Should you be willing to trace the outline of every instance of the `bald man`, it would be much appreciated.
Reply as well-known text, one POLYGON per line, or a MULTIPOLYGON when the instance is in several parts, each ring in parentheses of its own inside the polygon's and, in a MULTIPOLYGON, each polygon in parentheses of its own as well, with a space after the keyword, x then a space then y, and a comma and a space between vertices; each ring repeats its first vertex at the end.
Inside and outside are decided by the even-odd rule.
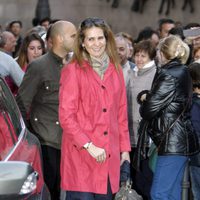
POLYGON ((14 34, 8 31, 3 31, 1 35, 0 46, 1 50, 13 57, 13 54, 15 50, 16 45, 17 45, 15 36, 14 35, 14 34))
POLYGON ((58 118, 58 101, 59 87, 60 73, 66 61, 67 54, 72 51, 73 47, 74 39, 76 35, 76 28, 72 23, 65 21, 59 21, 52 25, 50 35, 52 42, 52 48, 44 55, 33 61, 28 67, 18 93, 17 100, 20 109, 24 119, 29 128, 31 128, 32 132, 38 137, 41 143, 44 163, 44 179, 50 191, 52 200, 59 200, 60 190, 60 154, 62 130, 61 129, 58 118), (26 119, 28 115, 30 119, 26 119))

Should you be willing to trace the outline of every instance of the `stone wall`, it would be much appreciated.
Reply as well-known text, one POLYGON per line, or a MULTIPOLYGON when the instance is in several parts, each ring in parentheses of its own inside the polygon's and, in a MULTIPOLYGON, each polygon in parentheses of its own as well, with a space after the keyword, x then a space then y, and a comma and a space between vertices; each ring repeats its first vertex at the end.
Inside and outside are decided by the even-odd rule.
MULTIPOLYGON (((200 22, 200 4, 198 0, 194 0, 195 8, 194 13, 190 13, 189 5, 184 12, 181 8, 184 0, 177 0, 176 3, 175 8, 171 8, 169 15, 162 14, 158 14, 158 12, 161 0, 147 0, 144 9, 143 13, 135 12, 131 11, 130 7, 134 0, 120 0, 119 8, 111 8, 112 0, 108 2, 105 0, 49 0, 51 11, 51 17, 58 19, 65 19, 71 21, 77 25, 85 18, 91 16, 96 16, 104 18, 112 27, 114 32, 124 31, 129 33, 135 38, 137 34, 144 26, 152 26, 153 28, 157 28, 157 22, 160 18, 167 17, 174 19, 176 21, 181 21, 184 25, 190 22, 200 22)), ((0 0, 0 24, 4 27, 6 23, 14 19, 18 19, 22 21, 24 25, 24 32, 32 26, 32 20, 35 15, 35 8, 38 0, 0 0)), ((166 8, 165 4, 164 11, 166 8)))

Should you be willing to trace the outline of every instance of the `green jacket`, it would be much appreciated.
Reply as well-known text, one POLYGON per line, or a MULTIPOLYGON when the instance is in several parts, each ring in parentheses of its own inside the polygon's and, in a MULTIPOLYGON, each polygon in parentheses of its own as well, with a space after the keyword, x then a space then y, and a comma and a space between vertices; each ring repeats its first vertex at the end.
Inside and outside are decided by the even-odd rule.
POLYGON ((21 85, 20 85, 17 97, 16 99, 23 117, 26 123, 28 118, 30 121, 30 125, 33 131, 40 140, 41 144, 50 146, 55 148, 60 149, 61 141, 62 130, 59 123, 58 116, 58 106, 59 102, 58 98, 59 92, 59 85, 61 69, 63 68, 62 59, 50 51, 44 55, 37 59, 32 62, 28 67, 21 85))

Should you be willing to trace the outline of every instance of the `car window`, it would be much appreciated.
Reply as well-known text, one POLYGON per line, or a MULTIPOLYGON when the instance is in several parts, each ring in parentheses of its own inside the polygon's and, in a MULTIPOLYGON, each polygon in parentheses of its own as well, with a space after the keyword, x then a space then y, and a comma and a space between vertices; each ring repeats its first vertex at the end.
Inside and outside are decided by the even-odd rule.
POLYGON ((18 136, 20 135, 22 128, 21 124, 19 111, 16 105, 14 98, 8 88, 4 81, 0 78, 0 159, 4 159, 4 158, 12 149, 18 140, 18 136))
POLYGON ((10 125, 7 118, 8 116, 6 112, 5 114, 5 112, 1 110, 0 117, 0 158, 3 159, 4 159, 4 158, 9 152, 11 150, 15 143, 15 138, 14 138, 12 133, 13 129, 12 125, 11 127, 10 125))

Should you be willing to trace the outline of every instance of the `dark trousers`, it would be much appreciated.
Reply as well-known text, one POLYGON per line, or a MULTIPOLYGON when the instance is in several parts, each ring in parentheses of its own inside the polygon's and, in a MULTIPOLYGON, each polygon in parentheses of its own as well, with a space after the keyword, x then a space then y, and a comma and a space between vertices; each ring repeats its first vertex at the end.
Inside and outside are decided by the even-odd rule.
POLYGON ((111 190, 110 181, 108 180, 107 194, 98 194, 86 192, 82 192, 68 191, 66 192, 66 196, 65 200, 112 200, 113 198, 112 192, 111 190))
MULTIPOLYGON (((140 171, 135 170, 132 166, 131 171, 131 176, 133 183, 133 189, 134 189, 142 196, 144 200, 149 200, 151 199, 150 194, 151 187, 152 185, 153 177, 153 173, 149 167, 148 161, 149 162, 148 158, 141 160, 140 167, 140 171)), ((132 148, 130 155, 131 162, 133 161, 133 157, 135 152, 136 152, 136 148, 132 148)))
POLYGON ((43 162, 44 166, 44 180, 50 192, 51 196, 51 200, 59 200, 60 196, 60 165, 61 151, 52 147, 44 145, 42 145, 43 162))

